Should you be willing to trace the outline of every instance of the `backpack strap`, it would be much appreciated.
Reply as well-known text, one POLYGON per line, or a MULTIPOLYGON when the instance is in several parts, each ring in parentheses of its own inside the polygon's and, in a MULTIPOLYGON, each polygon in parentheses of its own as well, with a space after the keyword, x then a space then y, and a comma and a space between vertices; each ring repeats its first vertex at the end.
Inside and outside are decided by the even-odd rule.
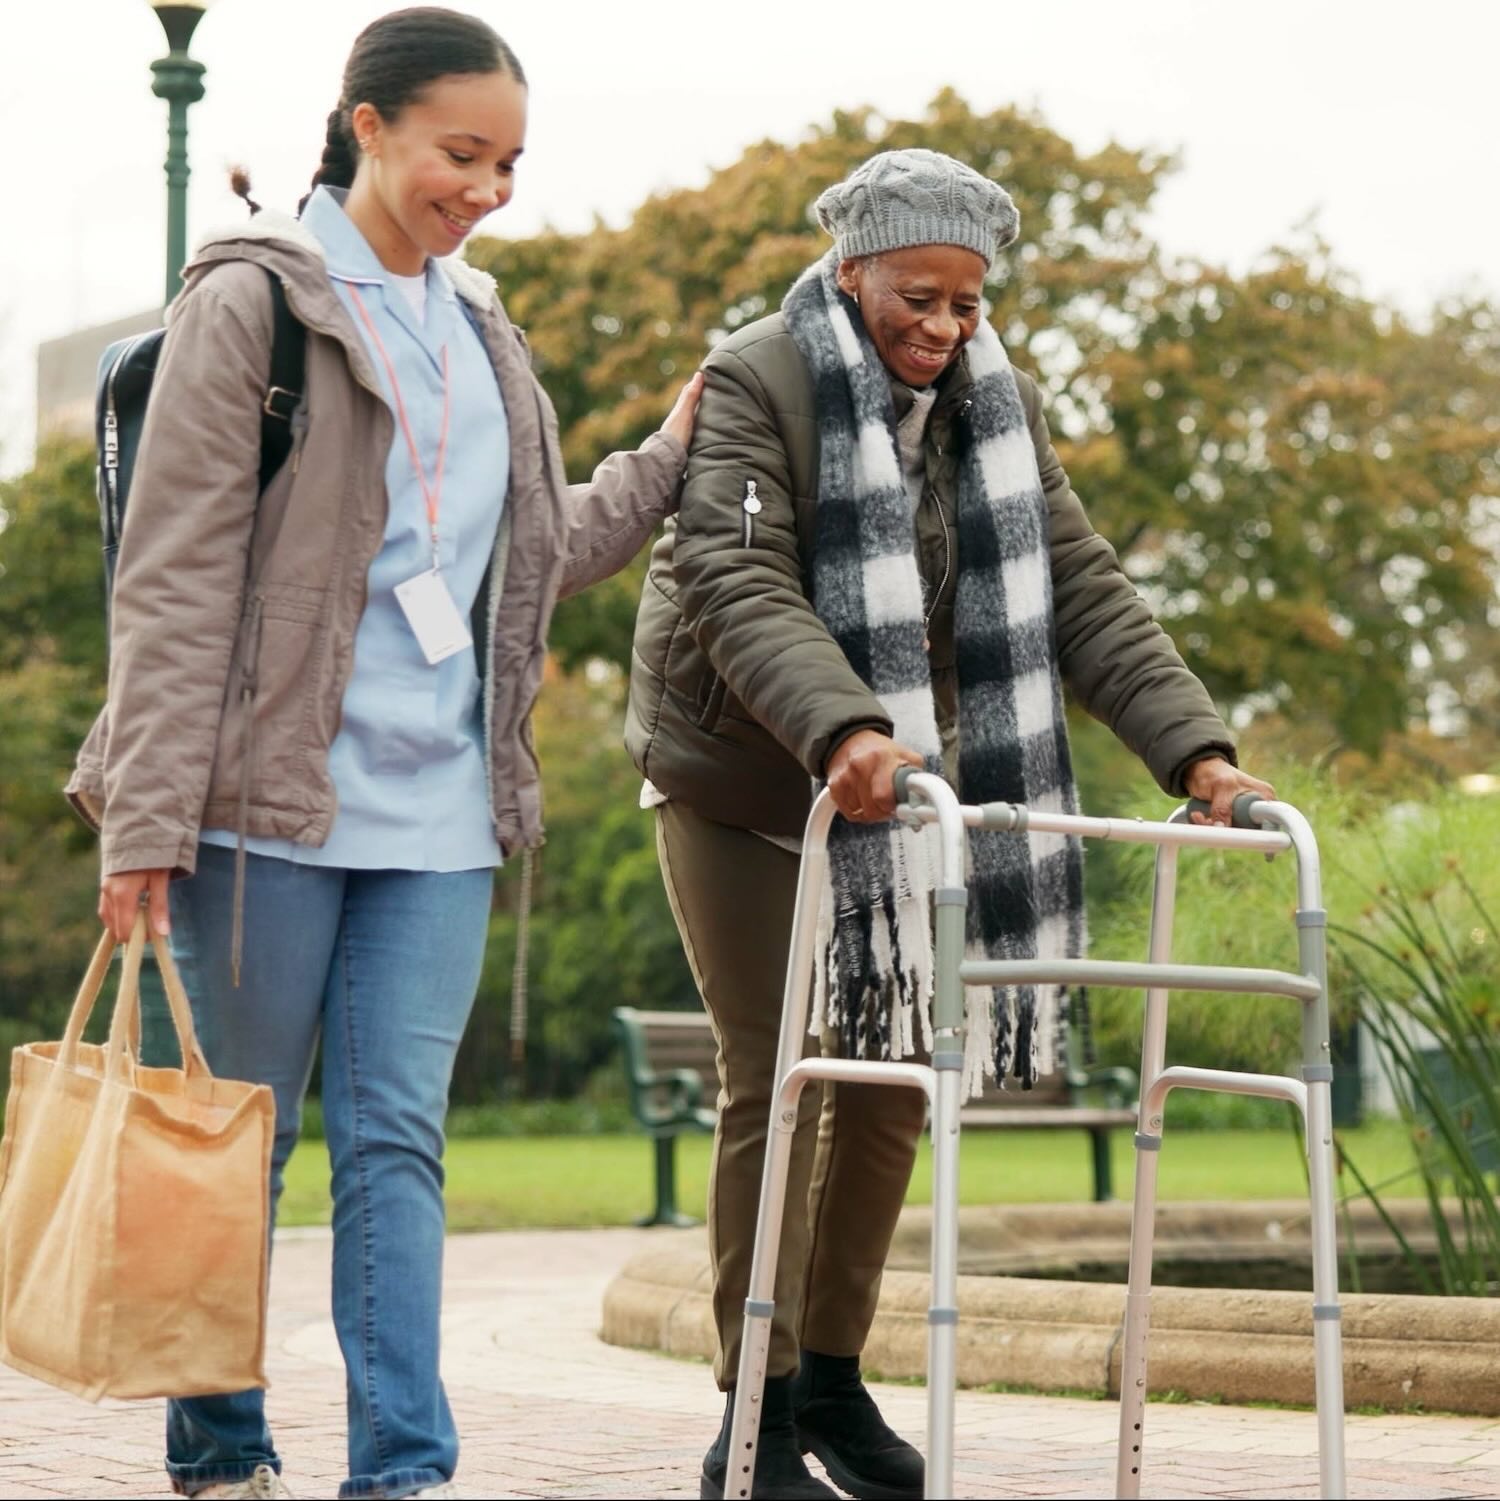
POLYGON ((291 310, 280 278, 269 271, 273 322, 268 388, 263 403, 259 481, 262 494, 290 455, 295 436, 294 419, 302 402, 305 379, 306 330, 291 310))

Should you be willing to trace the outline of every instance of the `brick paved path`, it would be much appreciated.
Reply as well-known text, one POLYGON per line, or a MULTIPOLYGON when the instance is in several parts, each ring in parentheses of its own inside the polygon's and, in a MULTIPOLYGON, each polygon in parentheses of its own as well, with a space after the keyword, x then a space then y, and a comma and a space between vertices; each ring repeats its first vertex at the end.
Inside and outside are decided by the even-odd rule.
MULTIPOLYGON (((465 1496, 696 1497, 699 1460, 717 1425, 721 1405, 705 1367, 602 1345, 595 1337, 603 1288, 632 1252, 669 1231, 516 1232, 453 1237, 448 1254, 445 1370, 464 1445, 458 1480, 465 1496)), ((167 1493, 160 1463, 160 1403, 89 1406, 0 1367, 0 1497, 160 1496, 167 1493)), ((269 1405, 288 1482, 298 1497, 333 1497, 343 1472, 343 1375, 328 1315, 328 1239, 321 1233, 292 1233, 278 1240, 272 1303, 269 1405)), ((959 1399, 958 1493, 974 1497, 1103 1497, 1112 1489, 1115 1407, 1085 1400, 962 1393, 959 1399)), ((1163 1497, 1316 1497, 1314 1421, 1311 1413, 1154 1403, 1148 1411, 1145 1495, 1163 1497)), ((1500 1496, 1500 1421, 1472 1417, 1350 1417, 1349 1462, 1352 1496, 1500 1496)), ((924 1395, 913 1387, 889 1387, 879 1397, 895 1426, 916 1437, 923 1427, 924 1395)))

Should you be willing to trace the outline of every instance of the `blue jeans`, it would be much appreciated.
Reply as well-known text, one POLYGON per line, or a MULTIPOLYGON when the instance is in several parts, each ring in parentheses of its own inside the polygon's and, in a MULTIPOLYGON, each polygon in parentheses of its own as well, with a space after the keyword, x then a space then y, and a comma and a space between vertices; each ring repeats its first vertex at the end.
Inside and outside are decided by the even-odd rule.
MULTIPOLYGON (((271 1085, 277 1110, 269 1196, 274 1217, 321 1031, 323 1045, 322 1104, 333 1175, 333 1318, 347 1370, 349 1474, 340 1497, 397 1497, 451 1480, 457 1462, 457 1435, 439 1373, 439 1327, 444 1226, 442 1153, 448 1090, 456 1053, 473 1004, 484 956, 493 874, 489 869, 444 873, 317 868, 252 854, 248 859, 245 954, 238 991, 229 967, 234 852, 201 845, 196 875, 172 887, 172 941, 210 1064, 216 1073, 271 1085)), ((179 1492, 246 1478, 262 1463, 281 1470, 265 1417, 262 1390, 170 1401, 167 1418, 167 1470, 179 1492)))

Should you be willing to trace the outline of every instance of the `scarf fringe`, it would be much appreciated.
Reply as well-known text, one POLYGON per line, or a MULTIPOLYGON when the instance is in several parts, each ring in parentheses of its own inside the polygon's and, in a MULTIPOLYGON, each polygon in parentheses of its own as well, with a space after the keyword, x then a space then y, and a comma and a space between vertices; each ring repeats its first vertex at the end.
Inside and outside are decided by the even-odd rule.
MULTIPOLYGON (((900 828, 896 836, 904 846, 897 869, 905 887, 896 898, 894 923, 876 920, 869 940, 876 974, 901 980, 886 985, 878 1004, 889 1007, 884 1044, 875 1051, 882 1060, 896 1061, 917 1055, 930 1056, 933 1044, 932 1011, 935 976, 935 955, 929 913, 930 894, 935 885, 938 841, 931 835, 900 828)), ((978 1097, 991 1079, 1006 1087, 1006 1073, 1037 1079, 1053 1073, 1064 1060, 1064 1031, 1069 1021, 1069 997, 1065 988, 1050 983, 1033 989, 1028 1066, 1017 1068, 1023 1000, 1015 987, 973 988, 966 991, 964 1010, 965 1038, 961 1096, 967 1101, 978 1097)), ((841 953, 831 882, 824 885, 815 942, 814 986, 808 1031, 817 1037, 828 1028, 838 1037, 845 1026, 841 953)), ((1038 953, 1039 958, 1071 957, 1071 942, 1054 952, 1038 953)), ((964 958, 990 958, 981 945, 969 944, 964 958)), ((869 1056, 869 1038, 862 1035, 855 1056, 869 1056)))

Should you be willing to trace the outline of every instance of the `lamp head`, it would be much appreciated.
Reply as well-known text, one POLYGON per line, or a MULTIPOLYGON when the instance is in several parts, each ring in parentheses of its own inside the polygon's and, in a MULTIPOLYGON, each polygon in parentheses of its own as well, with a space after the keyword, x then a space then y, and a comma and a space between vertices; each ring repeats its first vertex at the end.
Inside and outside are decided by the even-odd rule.
POLYGON ((212 0, 149 0, 162 25, 172 52, 186 52, 196 27, 212 0))

